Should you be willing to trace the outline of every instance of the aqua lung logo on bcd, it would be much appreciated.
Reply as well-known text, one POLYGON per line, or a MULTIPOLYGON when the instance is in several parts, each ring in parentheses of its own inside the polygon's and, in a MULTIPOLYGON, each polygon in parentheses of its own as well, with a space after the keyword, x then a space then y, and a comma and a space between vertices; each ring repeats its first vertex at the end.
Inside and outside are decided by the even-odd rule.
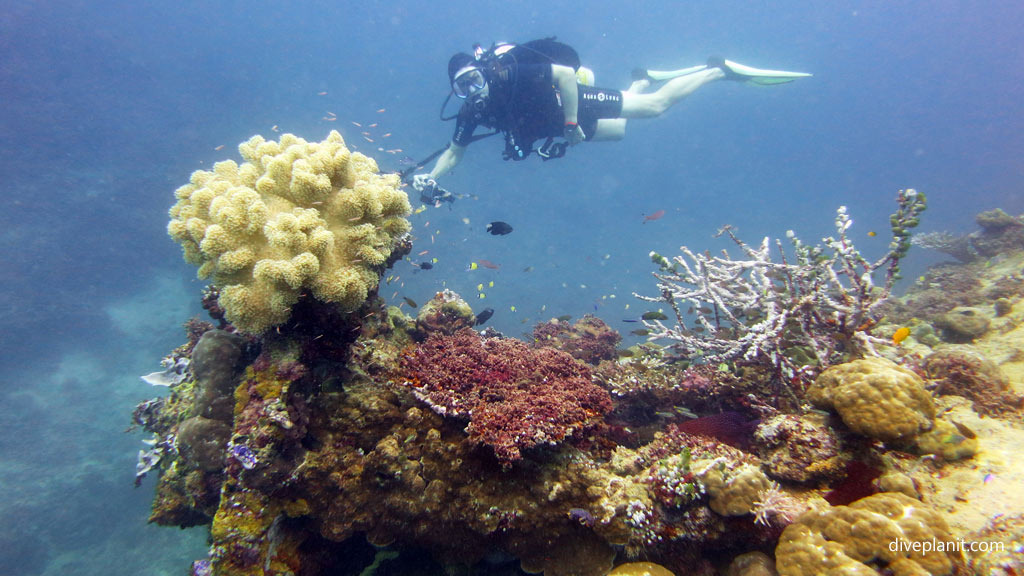
POLYGON ((612 101, 617 101, 621 98, 616 94, 612 94, 602 91, 597 92, 590 92, 584 93, 583 98, 585 100, 595 100, 599 102, 612 101))

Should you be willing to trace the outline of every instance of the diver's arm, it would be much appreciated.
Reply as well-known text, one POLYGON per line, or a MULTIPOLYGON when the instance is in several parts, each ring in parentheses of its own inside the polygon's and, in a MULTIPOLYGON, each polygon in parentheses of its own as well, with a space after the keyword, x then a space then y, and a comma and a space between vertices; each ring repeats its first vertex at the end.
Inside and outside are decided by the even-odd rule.
POLYGON ((561 95, 562 107, 565 124, 577 124, 578 119, 577 115, 578 111, 578 93, 577 80, 575 72, 571 67, 554 64, 552 66, 552 78, 561 95))
POLYGON ((448 149, 443 152, 436 162, 434 167, 429 174, 429 178, 435 180, 446 174, 454 168, 461 160, 467 147, 458 145, 454 141, 449 144, 448 149))
POLYGON ((420 192, 437 187, 436 179, 444 175, 453 169, 460 161, 465 151, 466 146, 461 146, 452 141, 449 146, 438 158, 431 172, 426 174, 418 174, 413 177, 412 183, 414 189, 420 192))

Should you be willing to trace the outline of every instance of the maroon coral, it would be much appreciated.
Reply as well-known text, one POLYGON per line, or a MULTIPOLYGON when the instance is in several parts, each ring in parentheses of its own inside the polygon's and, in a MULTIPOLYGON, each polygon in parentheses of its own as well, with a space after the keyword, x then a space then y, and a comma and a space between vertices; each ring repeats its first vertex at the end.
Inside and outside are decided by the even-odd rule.
POLYGON ((469 418, 467 430, 471 442, 490 446, 500 461, 506 466, 522 458, 522 450, 543 444, 554 445, 580 431, 595 426, 611 408, 611 401, 606 391, 591 383, 589 370, 566 353, 546 348, 534 349, 515 339, 483 339, 471 329, 463 329, 450 336, 433 334, 403 361, 416 394, 442 416, 469 418))

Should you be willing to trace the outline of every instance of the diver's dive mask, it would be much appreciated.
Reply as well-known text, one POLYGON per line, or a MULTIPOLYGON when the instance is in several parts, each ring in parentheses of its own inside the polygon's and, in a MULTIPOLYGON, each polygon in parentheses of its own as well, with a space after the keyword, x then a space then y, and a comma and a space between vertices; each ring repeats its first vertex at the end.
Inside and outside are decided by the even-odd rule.
POLYGON ((482 71, 475 66, 467 66, 457 72, 452 82, 452 89, 454 94, 461 99, 465 99, 476 96, 484 92, 487 87, 487 83, 482 71))

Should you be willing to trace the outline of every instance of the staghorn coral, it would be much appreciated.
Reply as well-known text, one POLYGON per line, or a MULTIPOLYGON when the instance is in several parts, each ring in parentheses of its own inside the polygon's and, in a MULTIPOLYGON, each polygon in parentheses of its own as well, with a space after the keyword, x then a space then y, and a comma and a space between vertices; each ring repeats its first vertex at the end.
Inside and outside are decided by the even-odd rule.
POLYGON ((807 398, 820 408, 836 410, 846 425, 859 434, 882 441, 909 440, 918 434, 931 428, 935 413, 934 404, 920 377, 913 372, 888 360, 877 358, 867 358, 831 367, 822 373, 807 391, 807 398))
POLYGON ((591 383, 589 370, 565 353, 550 349, 532 349, 523 343, 512 339, 483 339, 470 329, 465 328, 448 337, 435 333, 405 359, 404 365, 416 395, 442 416, 468 419, 467 433, 474 443, 490 446, 503 464, 508 465, 522 458, 521 450, 544 444, 553 445, 599 423, 603 415, 611 410, 611 401, 606 391, 591 383))
POLYGON ((939 576, 953 574, 957 566, 962 566, 962 558, 958 552, 932 550, 928 552, 905 550, 907 546, 939 543, 950 544, 953 539, 946 523, 939 514, 917 500, 900 493, 881 493, 858 500, 850 505, 810 510, 785 529, 776 549, 777 570, 781 576, 815 576, 824 574, 871 575, 880 573, 905 575, 928 574, 939 576))
POLYGON ((668 303, 678 324, 671 328, 659 320, 644 321, 652 339, 666 339, 683 354, 712 364, 742 359, 772 365, 787 382, 800 374, 801 367, 812 364, 823 368, 834 364, 849 352, 876 355, 874 346, 885 342, 866 332, 882 318, 882 304, 889 296, 899 273, 899 263, 910 249, 910 229, 916 227, 926 205, 925 196, 910 188, 897 194, 898 210, 890 218, 892 237, 887 254, 871 263, 855 248, 847 233, 853 222, 844 206, 839 207, 835 221, 837 236, 823 239, 824 246, 806 246, 792 231, 786 232, 796 257, 791 265, 780 241, 776 242, 781 262, 771 260, 772 245, 766 236, 757 248, 739 240, 728 225, 720 231, 735 242, 746 260, 735 260, 726 252, 719 256, 695 252, 683 245, 682 254, 671 260, 653 251, 650 258, 661 269, 653 274, 658 280, 659 297, 633 295, 645 301, 668 303), (689 324, 680 306, 690 304, 687 314, 695 318, 689 324), (874 276, 884 271, 881 285, 876 286, 874 276))
POLYGON ((219 301, 227 319, 242 331, 258 333, 286 321, 302 290, 309 290, 321 301, 335 303, 347 311, 355 310, 379 282, 379 274, 411 226, 405 218, 411 210, 406 194, 400 190, 398 176, 378 174, 376 162, 360 153, 350 153, 339 133, 333 130, 323 142, 311 143, 287 133, 277 143, 256 136, 238 147, 245 163, 218 162, 212 171, 194 171, 188 184, 176 190, 177 203, 170 209, 169 235, 182 246, 185 259, 199 267, 198 277, 211 279, 220 292, 219 301))

